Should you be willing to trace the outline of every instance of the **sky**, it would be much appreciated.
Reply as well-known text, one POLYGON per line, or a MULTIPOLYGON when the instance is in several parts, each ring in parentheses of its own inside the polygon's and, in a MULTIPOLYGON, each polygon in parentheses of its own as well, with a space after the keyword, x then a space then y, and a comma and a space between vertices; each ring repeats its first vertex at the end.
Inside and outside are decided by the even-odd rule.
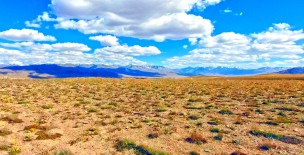
POLYGON ((0 65, 62 64, 98 64, 123 66, 130 65, 155 65, 173 68, 196 67, 228 67, 249 68, 272 67, 295 67, 304 66, 304 15, 304 0, 140 0, 75 0, 71 1, 65 0, 0 0, 0 65))

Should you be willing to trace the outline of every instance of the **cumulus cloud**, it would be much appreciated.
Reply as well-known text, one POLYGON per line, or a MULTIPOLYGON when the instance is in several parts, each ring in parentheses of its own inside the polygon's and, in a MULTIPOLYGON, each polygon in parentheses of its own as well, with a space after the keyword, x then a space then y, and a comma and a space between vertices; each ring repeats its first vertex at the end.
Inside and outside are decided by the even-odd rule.
POLYGON ((250 48, 249 45, 251 41, 252 40, 248 37, 244 35, 235 33, 233 32, 226 32, 224 33, 223 33, 213 37, 209 37, 205 39, 200 41, 200 44, 204 47, 208 49, 211 53, 215 53, 234 54, 243 54, 250 48))
POLYGON ((22 56, 25 55, 21 52, 17 50, 10 50, 2 48, 0 48, 0 55, 4 57, 7 56, 22 56))
POLYGON ((56 41, 55 37, 47 35, 44 35, 44 34, 37 31, 38 30, 26 29, 20 29, 22 30, 14 29, 10 29, 2 32, 0 32, 0 38, 13 41, 56 41))
POLYGON ((205 9, 207 6, 219 4, 221 1, 225 1, 223 0, 200 0, 197 2, 197 6, 202 9, 205 9))
POLYGON ((146 47, 142 47, 137 45, 134 46, 120 45, 119 46, 107 47, 95 50, 96 53, 105 54, 111 54, 115 55, 118 54, 128 56, 142 56, 157 55, 161 53, 159 49, 153 46, 146 47))
POLYGON ((86 45, 78 43, 73 43, 67 42, 69 43, 60 43, 52 44, 52 49, 55 51, 90 51, 91 49, 86 45))
POLYGON ((100 42, 103 46, 114 46, 119 45, 118 38, 114 36, 108 35, 104 35, 106 36, 99 35, 101 36, 96 36, 90 37, 91 40, 95 40, 100 42))
POLYGON ((184 13, 180 13, 176 14, 173 14, 161 16, 161 17, 143 21, 135 21, 135 19, 130 23, 111 23, 107 20, 103 19, 81 20, 76 21, 72 20, 63 20, 54 26, 57 28, 68 29, 76 29, 86 34, 105 33, 109 34, 113 34, 117 36, 122 36, 138 38, 143 39, 153 40, 161 42, 167 39, 175 40, 179 40, 187 38, 197 38, 210 35, 213 30, 213 26, 210 20, 205 19, 199 16, 191 15, 184 13))
POLYGON ((48 12, 43 12, 42 15, 40 15, 35 19, 31 21, 26 21, 25 24, 27 27, 40 28, 42 24, 42 22, 56 22, 64 19, 58 18, 52 18, 49 14, 48 12))
POLYGON ((254 38, 256 43, 261 43, 278 44, 285 43, 292 44, 296 41, 304 38, 304 35, 303 30, 291 30, 291 26, 289 24, 283 23, 279 23, 281 24, 274 24, 274 27, 270 27, 267 31, 256 34, 254 34, 250 35, 254 38))
POLYGON ((289 24, 283 23, 279 23, 281 24, 274 24, 274 26, 269 28, 268 31, 263 32, 256 34, 252 34, 251 36, 254 40, 251 46, 252 46, 252 51, 258 54, 263 54, 266 58, 269 57, 282 57, 287 58, 288 54, 295 58, 294 54, 295 55, 304 53, 303 46, 297 44, 297 41, 304 39, 304 34, 303 30, 291 30, 291 26, 289 24))
POLYGON ((52 64, 56 63, 61 64, 71 63, 76 64, 80 64, 78 63, 84 64, 93 63, 94 58, 93 55, 85 53, 90 50, 91 50, 88 46, 83 44, 77 43, 63 43, 47 44, 43 44, 31 42, 16 42, 14 43, 0 43, 1 48, 0 49, 0 62, 4 64, 17 65, 40 64, 52 64))
POLYGON ((188 41, 189 41, 191 45, 193 45, 197 44, 198 40, 197 38, 189 38, 188 41))
POLYGON ((40 28, 40 24, 34 23, 35 22, 26 21, 25 24, 27 27, 40 28))
POLYGON ((191 10, 196 7, 204 8, 210 5, 220 4, 221 0, 189 0, 185 1, 175 0, 151 0, 147 1, 129 0, 122 0, 118 2, 103 0, 95 1, 97 0, 81 0, 71 1, 53 0, 51 5, 57 18, 52 18, 49 14, 45 12, 32 22, 28 22, 28 25, 41 23, 41 21, 57 22, 54 28, 70 29, 74 29, 86 34, 98 34, 96 33, 111 34, 117 36, 121 36, 160 41, 163 41, 167 39, 174 40, 178 40, 190 38, 199 38, 210 35, 213 30, 213 26, 209 19, 187 13, 191 10))
POLYGON ((47 44, 43 44, 31 42, 17 42, 13 43, 0 43, 0 46, 7 48, 16 49, 21 50, 27 52, 35 51, 52 52, 56 51, 57 52, 68 52, 66 51, 75 52, 86 52, 92 50, 87 45, 79 43, 73 43, 69 42, 63 43, 47 44))
POLYGON ((68 42, 64 43, 44 44, 32 42, 0 43, 0 59, 0 63, 9 64, 21 65, 32 64, 66 64, 66 63, 73 64, 94 64, 117 65, 127 65, 131 64, 138 65, 143 65, 147 63, 134 58, 138 56, 143 56, 156 55, 161 53, 159 49, 153 46, 144 47, 137 45, 132 46, 124 45, 120 45, 117 38, 115 45, 113 43, 109 46, 97 49, 92 52, 88 52, 92 49, 86 45, 79 43, 70 43, 68 42))
POLYGON ((232 32, 227 32, 214 36, 210 36, 199 41, 200 47, 194 50, 190 51, 188 55, 177 57, 168 58, 164 63, 168 66, 178 68, 190 66, 233 66, 254 68, 260 66, 292 66, 300 63, 301 56, 299 55, 304 54, 304 46, 297 44, 297 42, 304 39, 304 34, 303 30, 292 30, 290 25, 285 23, 278 24, 275 24, 266 31, 247 35, 239 34, 232 32), (271 65, 269 62, 277 62, 271 65), (280 59, 283 61, 276 61, 276 59, 280 59))

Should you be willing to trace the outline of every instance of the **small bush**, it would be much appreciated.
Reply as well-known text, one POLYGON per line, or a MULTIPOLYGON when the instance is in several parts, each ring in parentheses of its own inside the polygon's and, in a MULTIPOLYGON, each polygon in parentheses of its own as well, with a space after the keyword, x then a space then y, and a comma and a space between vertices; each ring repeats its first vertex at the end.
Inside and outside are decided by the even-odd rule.
POLYGON ((6 128, 1 128, 0 131, 0 136, 4 136, 12 134, 12 132, 6 128))
POLYGON ((90 113, 94 113, 99 111, 95 108, 93 107, 92 107, 88 109, 89 114, 90 113))
POLYGON ((95 127, 90 127, 92 128, 87 128, 89 129, 85 130, 85 134, 88 135, 98 135, 99 130, 95 127))
POLYGON ((203 136, 196 132, 192 133, 190 137, 189 137, 184 140, 190 143, 194 143, 199 145, 205 143, 207 143, 207 139, 203 137, 203 136))
POLYGON ((256 109, 255 112, 259 114, 264 114, 264 112, 262 110, 258 109, 256 109))
POLYGON ((192 151, 188 154, 191 155, 200 155, 200 154, 194 151, 192 151))
POLYGON ((39 131, 34 134, 37 135, 36 141, 37 140, 43 140, 54 139, 59 138, 63 135, 59 133, 50 133, 46 131, 39 131))
POLYGON ((67 150, 58 150, 54 152, 53 155, 73 155, 73 153, 71 151, 67 150))
POLYGON ((11 155, 16 155, 20 153, 21 153, 21 149, 15 144, 13 145, 12 146, 8 148, 8 154, 11 155))
POLYGON ((200 118, 198 116, 194 116, 192 115, 187 117, 189 118, 187 119, 192 120, 198 120, 200 118))
POLYGON ((207 123, 211 125, 218 125, 222 123, 221 121, 216 119, 213 119, 207 122, 207 123))
POLYGON ((19 119, 17 115, 11 115, 4 117, 0 120, 6 121, 10 123, 20 123, 24 122, 20 119, 19 119))
POLYGON ((220 114, 225 115, 225 114, 229 115, 234 114, 228 109, 223 109, 219 111, 220 114))
POLYGON ((263 151, 267 151, 271 149, 276 148, 276 146, 272 144, 268 143, 266 144, 260 145, 258 148, 263 151))
POLYGON ((48 105, 42 105, 41 108, 46 109, 50 109, 54 108, 54 105, 50 104, 46 104, 48 105))
POLYGON ((294 122, 286 117, 282 116, 283 117, 279 117, 276 119, 275 120, 276 123, 279 123, 290 124, 294 122))
POLYGON ((115 146, 118 151, 128 150, 132 150, 131 149, 135 150, 137 155, 168 155, 167 153, 159 151, 153 150, 147 147, 143 146, 139 146, 137 145, 133 142, 129 140, 125 139, 121 140, 119 140, 116 145, 117 146, 115 146))
POLYGON ((223 134, 219 133, 216 137, 215 135, 214 138, 215 140, 222 141, 223 138, 223 134))
POLYGON ((230 154, 231 155, 248 155, 239 151, 236 151, 230 154))
POLYGON ((266 121, 268 122, 265 122, 265 124, 270 125, 276 126, 279 125, 278 123, 270 121, 266 121))
POLYGON ((285 143, 292 144, 298 144, 302 143, 302 140, 299 139, 295 137, 286 136, 282 135, 278 135, 273 133, 260 131, 258 130, 251 130, 249 133, 253 135, 258 137, 262 137, 274 139, 281 141, 285 143))
POLYGON ((29 130, 36 129, 41 130, 45 130, 48 128, 44 126, 36 125, 35 124, 33 125, 26 126, 25 125, 24 130, 29 130))
POLYGON ((209 130, 211 131, 209 132, 218 133, 221 131, 217 128, 213 128, 209 130))
POLYGON ((159 134, 156 132, 154 132, 149 134, 146 136, 150 139, 154 139, 159 137, 159 134))

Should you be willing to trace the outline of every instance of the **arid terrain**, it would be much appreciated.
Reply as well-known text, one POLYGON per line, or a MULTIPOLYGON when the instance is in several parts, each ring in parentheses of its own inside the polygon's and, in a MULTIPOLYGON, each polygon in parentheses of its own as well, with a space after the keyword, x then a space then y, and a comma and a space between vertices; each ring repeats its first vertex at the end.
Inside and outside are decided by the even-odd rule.
POLYGON ((140 154, 163 155, 202 155, 206 154, 227 155, 262 155, 267 154, 304 155, 304 75, 264 75, 252 77, 199 77, 172 79, 110 79, 94 78, 72 79, 55 79, 41 80, 4 78, 0 80, 0 154, 46 155, 50 154, 67 155, 71 154, 78 155, 125 155, 140 154))

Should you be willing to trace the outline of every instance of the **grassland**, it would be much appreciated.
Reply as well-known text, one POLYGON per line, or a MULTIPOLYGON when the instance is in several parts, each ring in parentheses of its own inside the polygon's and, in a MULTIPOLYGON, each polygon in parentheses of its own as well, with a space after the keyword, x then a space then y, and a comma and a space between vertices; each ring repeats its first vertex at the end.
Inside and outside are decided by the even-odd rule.
POLYGON ((0 79, 0 154, 40 154, 44 155, 51 154, 73 154, 77 155, 86 154, 124 155, 139 154, 164 155, 168 154, 175 155, 218 154, 222 155, 239 154, 277 154, 300 155, 304 154, 304 75, 265 75, 253 77, 203 77, 172 79, 97 79, 93 78, 83 79, 54 79, 44 80, 22 79, 0 79))

